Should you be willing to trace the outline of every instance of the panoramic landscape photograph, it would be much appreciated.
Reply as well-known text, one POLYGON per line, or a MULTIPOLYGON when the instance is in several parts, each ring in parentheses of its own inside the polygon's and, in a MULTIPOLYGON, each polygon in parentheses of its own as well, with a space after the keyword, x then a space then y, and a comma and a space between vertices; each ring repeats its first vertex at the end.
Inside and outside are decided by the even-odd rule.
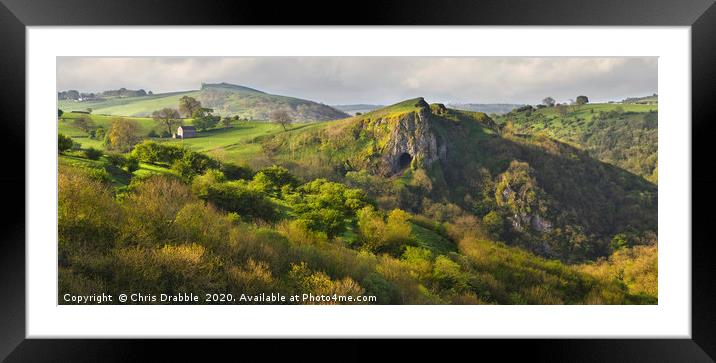
POLYGON ((658 57, 338 57, 57 57, 58 304, 351 304, 374 305, 603 305, 658 304, 658 57))

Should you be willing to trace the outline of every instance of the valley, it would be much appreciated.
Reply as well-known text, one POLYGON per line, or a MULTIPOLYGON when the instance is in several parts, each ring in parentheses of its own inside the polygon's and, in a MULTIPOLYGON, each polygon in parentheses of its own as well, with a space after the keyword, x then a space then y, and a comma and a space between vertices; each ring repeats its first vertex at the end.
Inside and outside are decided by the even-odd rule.
POLYGON ((255 295, 263 293, 373 295, 379 304, 656 304, 657 225, 656 140, 658 104, 586 104, 567 108, 521 106, 499 115, 457 109, 419 97, 387 106, 333 107, 292 97, 276 96, 240 85, 202 84, 201 90, 85 101, 59 100, 59 185, 60 289, 82 295, 100 287, 108 291, 133 289, 155 294, 189 291, 199 294, 218 291, 255 295), (181 110, 183 97, 199 104, 194 113, 164 121, 154 111, 166 108, 181 110), (171 127, 196 126, 196 136, 182 138, 165 132, 167 121, 171 127), (284 109, 290 122, 281 123, 275 111, 284 109))

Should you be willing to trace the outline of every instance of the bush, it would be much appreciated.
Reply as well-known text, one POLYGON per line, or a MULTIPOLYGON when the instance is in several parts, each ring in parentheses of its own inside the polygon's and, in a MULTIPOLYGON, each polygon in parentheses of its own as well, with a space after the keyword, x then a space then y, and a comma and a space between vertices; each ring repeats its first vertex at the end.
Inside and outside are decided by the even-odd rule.
POLYGON ((122 235, 121 240, 130 245, 137 244, 151 246, 161 243, 171 236, 174 229, 174 222, 177 214, 186 204, 196 200, 189 188, 176 177, 161 175, 154 175, 144 180, 133 180, 130 186, 130 190, 122 205, 127 217, 125 222, 122 226, 122 235))
POLYGON ((139 166, 139 161, 136 157, 129 155, 127 155, 123 158, 125 158, 124 165, 126 167, 127 171, 131 173, 139 169, 140 165, 139 166))
POLYGON ((245 182, 239 181, 230 181, 232 182, 216 183, 207 187, 205 199, 223 210, 237 213, 245 219, 259 219, 265 221, 274 221, 278 219, 279 214, 273 203, 269 200, 261 193, 248 187, 245 182))
POLYGON ((282 192, 286 197, 287 202, 292 206, 299 219, 304 221, 309 228, 315 231, 325 232, 330 239, 346 230, 346 220, 355 216, 355 212, 367 204, 363 192, 357 189, 351 189, 342 184, 328 181, 324 179, 318 179, 298 187, 295 193, 289 193, 288 188, 290 184, 285 185, 282 192))
POLYGON ((177 160, 182 158, 187 151, 187 150, 181 147, 150 141, 144 141, 133 148, 132 155, 142 162, 154 164, 162 164, 171 165, 177 160))
POLYGON ((89 250, 105 248, 112 245, 115 239, 116 225, 119 215, 118 211, 114 202, 111 187, 103 181, 89 174, 89 171, 78 168, 68 168, 60 166, 58 180, 58 229, 60 264, 63 264, 70 255, 85 253, 89 250))
POLYGON ((104 140, 106 136, 106 132, 104 128, 100 126, 101 127, 98 127, 94 130, 91 133, 92 138, 96 140, 104 140))
POLYGON ((71 149, 73 145, 73 141, 70 137, 66 136, 63 134, 58 134, 58 151, 61 153, 71 149))
POLYGON ((236 180, 243 179, 245 180, 250 179, 254 176, 253 172, 250 168, 242 166, 238 166, 230 163, 222 163, 220 170, 226 177, 227 179, 232 180, 236 180))
POLYGON ((433 277, 432 277, 441 290, 452 290, 456 292, 461 292, 466 290, 468 286, 467 284, 468 276, 461 272, 461 268, 460 265, 445 256, 440 255, 436 258, 434 266, 433 277))
POLYGON ((358 229, 364 248, 376 253, 390 253, 394 255, 399 255, 403 246, 412 242, 411 229, 408 213, 399 209, 395 209, 389 213, 386 222, 382 214, 369 206, 360 210, 357 215, 358 219, 358 229))
POLYGON ((124 155, 117 153, 110 153, 106 155, 106 157, 110 165, 120 168, 124 166, 125 159, 124 155))
POLYGON ((127 171, 131 173, 139 169, 139 160, 134 156, 115 153, 110 153, 105 156, 112 167, 113 166, 119 168, 126 168, 127 171))
POLYGON ((85 148, 84 153, 85 157, 91 160, 97 160, 103 155, 102 151, 91 147, 86 149, 85 148))
POLYGON ((268 168, 263 169, 254 176, 251 185, 255 188, 264 192, 278 197, 283 186, 288 186, 294 189, 299 183, 295 176, 294 176, 285 168, 274 165, 268 168))
POLYGON ((171 168, 187 180, 191 180, 194 176, 203 174, 205 172, 210 169, 218 169, 221 164, 217 161, 204 154, 190 151, 185 151, 183 157, 174 161, 171 168))

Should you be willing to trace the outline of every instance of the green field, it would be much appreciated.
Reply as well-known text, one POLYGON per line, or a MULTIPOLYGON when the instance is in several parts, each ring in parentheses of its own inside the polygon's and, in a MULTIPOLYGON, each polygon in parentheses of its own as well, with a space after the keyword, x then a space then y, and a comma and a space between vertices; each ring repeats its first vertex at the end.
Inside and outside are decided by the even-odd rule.
POLYGON ((180 99, 185 96, 192 97, 200 101, 204 107, 213 109, 215 115, 226 116, 239 116, 244 119, 257 120, 266 119, 271 110, 284 109, 289 111, 296 122, 323 121, 347 117, 347 114, 322 104, 297 98, 270 94, 245 87, 227 84, 202 85, 202 90, 194 90, 135 97, 111 97, 98 101, 91 101, 59 100, 58 107, 64 111, 85 111, 89 108, 95 114, 136 117, 144 117, 151 116, 152 112, 164 108, 171 108, 178 109, 180 99))
POLYGON ((220 160, 235 163, 241 165, 249 163, 250 159, 255 157, 261 153, 261 145, 260 141, 262 137, 275 134, 284 131, 279 125, 266 122, 243 122, 230 128, 224 128, 209 130, 197 133, 197 137, 185 139, 173 139, 165 141, 168 143, 186 146, 194 151, 206 153, 220 160))
MULTIPOLYGON (((654 111, 658 111, 658 105, 636 104, 621 104, 599 103, 589 104, 578 106, 568 106, 568 112, 566 116, 583 118, 589 120, 591 120, 596 113, 601 112, 605 112, 612 111, 620 107, 625 112, 635 112, 640 113, 654 111)), ((537 110, 534 112, 548 116, 553 116, 555 117, 560 116, 556 107, 549 107, 537 110)))
MULTIPOLYGON (((267 137, 284 132, 289 136, 298 131, 318 127, 319 123, 304 123, 291 126, 286 132, 281 126, 265 121, 242 121, 234 123, 229 128, 223 127, 198 132, 196 137, 187 139, 153 138, 153 140, 178 145, 183 145, 194 151, 205 153, 222 161, 243 165, 249 164, 256 165, 252 162, 262 156, 261 140, 267 137)), ((89 148, 104 149, 104 141, 94 139, 86 132, 73 125, 74 119, 83 116, 89 117, 96 127, 101 127, 108 131, 112 122, 120 116, 112 116, 93 114, 89 115, 69 112, 62 115, 58 123, 58 132, 70 137, 84 149, 89 148)), ((140 136, 148 140, 147 134, 151 131, 160 132, 165 129, 151 118, 133 117, 122 117, 139 123, 141 132, 140 136)), ((181 123, 191 125, 192 119, 186 119, 181 123)))
POLYGON ((148 116, 154 110, 159 110, 166 107, 177 108, 181 97, 186 96, 196 97, 200 91, 189 91, 187 92, 176 92, 157 95, 137 97, 119 97, 111 98, 101 101, 87 101, 79 102, 72 100, 58 100, 58 107, 66 112, 77 111, 86 111, 87 108, 91 108, 93 114, 102 114, 116 116, 148 116))
POLYGON ((658 133, 658 104, 633 104, 590 104, 578 106, 568 106, 560 113, 558 107, 551 107, 533 110, 515 111, 496 117, 496 121, 511 131, 516 133, 546 136, 564 142, 588 152, 592 157, 635 173, 656 184, 658 176, 657 169, 658 133))

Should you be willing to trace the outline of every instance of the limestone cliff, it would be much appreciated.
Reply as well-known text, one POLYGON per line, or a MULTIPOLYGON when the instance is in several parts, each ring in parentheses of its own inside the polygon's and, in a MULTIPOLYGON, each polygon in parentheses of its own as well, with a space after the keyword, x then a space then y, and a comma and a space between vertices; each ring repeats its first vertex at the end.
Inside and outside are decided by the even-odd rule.
POLYGON ((431 128, 430 121, 432 114, 430 106, 424 99, 420 98, 415 105, 417 110, 402 115, 396 119, 391 121, 392 125, 389 129, 390 134, 387 143, 382 151, 382 174, 389 175, 394 174, 410 165, 424 168, 446 156, 447 150, 444 142, 438 138, 431 128))

